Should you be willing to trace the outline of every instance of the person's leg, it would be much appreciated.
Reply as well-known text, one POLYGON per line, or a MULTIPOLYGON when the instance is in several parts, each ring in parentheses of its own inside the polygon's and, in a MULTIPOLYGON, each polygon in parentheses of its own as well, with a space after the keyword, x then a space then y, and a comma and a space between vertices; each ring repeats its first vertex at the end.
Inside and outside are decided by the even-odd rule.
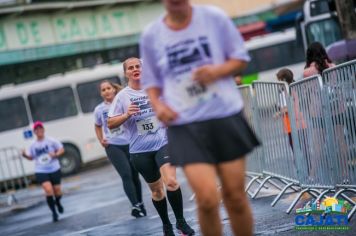
POLYGON ((164 192, 164 188, 163 183, 161 179, 160 179, 157 181, 152 183, 148 183, 150 189, 152 193, 152 200, 153 204, 157 211, 161 219, 163 224, 166 225, 171 224, 171 223, 168 216, 167 202, 166 199, 164 192))
POLYGON ((174 212, 176 219, 183 219, 183 206, 182 195, 179 184, 176 179, 176 168, 172 166, 168 163, 167 163, 160 167, 160 171, 164 185, 166 186, 167 192, 167 197, 172 208, 174 212))
POLYGON ((231 225, 233 231, 235 235, 253 235, 253 220, 251 211, 248 199, 244 190, 245 172, 245 158, 239 158, 239 159, 232 161, 222 163, 217 166, 218 174, 221 180, 222 188, 222 194, 225 206, 229 215, 231 225))
POLYGON ((132 205, 133 206, 137 205, 139 202, 136 193, 136 189, 134 184, 132 175, 131 168, 128 158, 125 153, 121 150, 119 146, 114 145, 110 145, 106 148, 105 149, 108 157, 111 162, 120 176, 122 180, 123 184, 123 187, 126 194, 132 205))
POLYGON ((196 201, 198 209, 198 213, 199 221, 202 233, 205 236, 217 236, 222 235, 222 228, 220 220, 219 211, 219 201, 220 203, 219 195, 217 189, 217 174, 216 169, 214 165, 201 163, 195 164, 187 164, 183 169, 190 185, 196 197, 196 201))
POLYGON ((50 180, 52 184, 54 192, 55 200, 56 205, 59 213, 63 213, 64 211, 64 209, 60 201, 62 196, 61 185, 61 171, 59 170, 55 172, 50 174, 50 180))
MULTIPOLYGON (((41 186, 45 193, 46 197, 46 199, 48 206, 52 213, 53 220, 54 222, 58 221, 58 215, 56 211, 55 206, 54 193, 53 186, 49 180, 48 180, 41 182, 41 186)), ((47 175, 45 174, 39 174, 42 175, 47 175)))
POLYGON ((160 167, 160 171, 162 176, 162 179, 167 190, 167 197, 170 204, 174 213, 176 220, 176 228, 186 235, 194 235, 195 231, 189 226, 185 220, 183 212, 183 201, 181 189, 179 183, 177 182, 176 175, 176 168, 168 163, 166 163, 160 167))
POLYGON ((130 159, 132 163, 135 168, 143 177, 148 184, 151 191, 152 197, 152 202, 162 222, 165 235, 174 235, 172 226, 168 216, 167 201, 164 192, 164 187, 162 179, 161 181, 161 176, 158 168, 155 161, 155 156, 156 152, 151 152, 147 153, 131 154, 130 159))
POLYGON ((129 147, 129 145, 125 145, 127 146, 120 146, 121 150, 126 154, 126 156, 131 168, 132 178, 135 187, 137 199, 139 203, 143 203, 142 194, 142 189, 140 180, 138 171, 136 170, 130 160, 129 147))

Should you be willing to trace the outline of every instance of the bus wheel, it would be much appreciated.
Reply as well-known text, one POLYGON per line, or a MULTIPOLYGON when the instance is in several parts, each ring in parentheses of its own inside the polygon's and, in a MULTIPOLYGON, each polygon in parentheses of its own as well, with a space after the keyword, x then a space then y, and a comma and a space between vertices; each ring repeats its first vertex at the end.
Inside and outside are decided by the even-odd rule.
POLYGON ((72 174, 79 170, 81 162, 80 154, 79 153, 75 147, 68 145, 64 145, 65 152, 59 159, 61 168, 61 172, 63 175, 67 175, 72 174))

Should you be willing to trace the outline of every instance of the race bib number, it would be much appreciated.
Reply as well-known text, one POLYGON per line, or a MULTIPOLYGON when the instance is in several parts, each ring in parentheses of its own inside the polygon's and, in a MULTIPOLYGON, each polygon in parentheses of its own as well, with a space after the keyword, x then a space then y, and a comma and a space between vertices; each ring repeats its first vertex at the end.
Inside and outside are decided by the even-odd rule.
POLYGON ((175 89, 177 93, 177 97, 179 98, 179 110, 183 111, 187 109, 195 107, 202 103, 204 103, 216 96, 215 88, 213 86, 215 85, 210 85, 208 86, 200 84, 196 82, 191 79, 190 73, 185 73, 187 74, 182 75, 176 85, 175 89))
POLYGON ((118 128, 110 129, 109 130, 109 134, 110 138, 114 138, 113 137, 121 135, 124 131, 123 128, 119 127, 118 128))
POLYGON ((40 157, 39 155, 38 162, 40 165, 45 165, 49 164, 52 158, 48 155, 50 154, 42 154, 40 157))
POLYGON ((149 117, 145 119, 139 120, 136 121, 136 124, 139 136, 140 135, 144 135, 154 133, 159 129, 159 125, 160 125, 158 120, 154 115, 153 117, 149 117))

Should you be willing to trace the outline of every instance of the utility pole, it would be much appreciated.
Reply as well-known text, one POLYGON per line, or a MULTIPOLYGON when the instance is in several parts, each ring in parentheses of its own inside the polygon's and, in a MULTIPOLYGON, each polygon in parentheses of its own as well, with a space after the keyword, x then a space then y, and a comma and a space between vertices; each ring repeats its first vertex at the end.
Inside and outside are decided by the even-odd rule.
POLYGON ((355 7, 356 1, 354 0, 334 0, 334 3, 335 2, 339 20, 342 30, 344 38, 349 40, 352 39, 356 39, 356 18, 355 7))

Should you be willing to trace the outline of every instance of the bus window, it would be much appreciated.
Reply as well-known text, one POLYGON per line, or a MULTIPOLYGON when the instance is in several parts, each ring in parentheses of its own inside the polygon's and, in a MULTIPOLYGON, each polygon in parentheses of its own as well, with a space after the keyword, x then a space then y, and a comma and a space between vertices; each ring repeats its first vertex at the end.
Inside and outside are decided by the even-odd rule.
POLYGON ((102 79, 95 81, 83 83, 77 85, 77 89, 81 106, 82 112, 85 113, 89 113, 93 112, 95 108, 102 100, 99 90, 99 85, 101 81, 106 80, 112 81, 114 83, 120 84, 120 81, 118 77, 112 77, 114 78, 102 79))
POLYGON ((28 98, 32 114, 33 120, 48 121, 59 119, 63 118, 77 115, 78 111, 75 102, 73 91, 71 87, 62 88, 36 93, 29 95, 28 98))
POLYGON ((332 43, 342 39, 342 35, 341 30, 336 18, 331 18, 327 19, 318 21, 315 21, 307 25, 306 29, 307 41, 308 45, 313 42, 319 42, 325 46, 325 47, 331 44, 332 43))
POLYGON ((0 132, 26 126, 29 124, 29 120, 27 116, 27 113, 24 101, 22 97, 14 97, 16 98, 12 98, 0 101, 0 132))
POLYGON ((254 49, 249 51, 251 57, 251 61, 249 64, 247 69, 244 73, 245 75, 255 73, 261 72, 285 66, 291 65, 305 61, 303 47, 294 40, 290 41, 265 47, 254 49))

